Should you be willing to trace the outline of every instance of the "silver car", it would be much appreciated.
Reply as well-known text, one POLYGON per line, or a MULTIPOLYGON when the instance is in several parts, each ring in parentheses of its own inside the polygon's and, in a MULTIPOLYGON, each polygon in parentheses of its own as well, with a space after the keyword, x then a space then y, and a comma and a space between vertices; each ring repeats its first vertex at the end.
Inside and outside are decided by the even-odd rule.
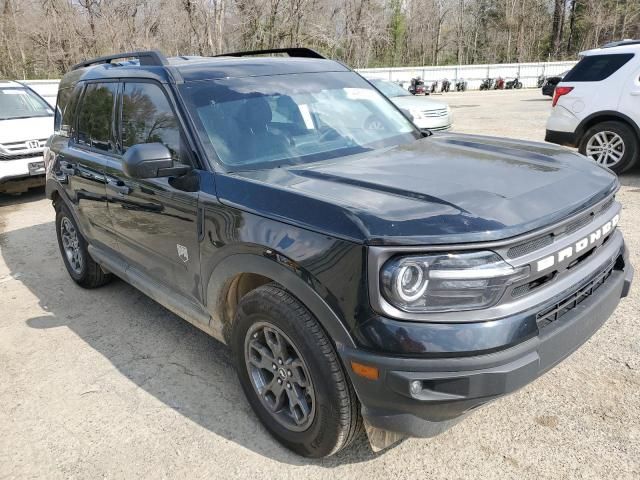
POLYGON ((410 113, 416 126, 420 128, 424 128, 435 131, 446 130, 450 129, 453 122, 451 110, 447 103, 424 97, 418 97, 411 94, 395 83, 383 80, 369 80, 372 84, 400 108, 410 113))

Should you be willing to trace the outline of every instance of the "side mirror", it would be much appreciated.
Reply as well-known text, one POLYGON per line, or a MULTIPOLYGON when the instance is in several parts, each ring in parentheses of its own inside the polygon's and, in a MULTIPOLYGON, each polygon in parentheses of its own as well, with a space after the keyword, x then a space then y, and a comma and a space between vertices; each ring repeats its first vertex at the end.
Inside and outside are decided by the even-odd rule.
POLYGON ((146 143, 144 144, 137 144, 128 148, 123 157, 123 170, 126 175, 132 178, 137 178, 141 179, 184 175, 190 171, 190 167, 179 164, 175 165, 170 152, 166 146, 160 143, 146 143))

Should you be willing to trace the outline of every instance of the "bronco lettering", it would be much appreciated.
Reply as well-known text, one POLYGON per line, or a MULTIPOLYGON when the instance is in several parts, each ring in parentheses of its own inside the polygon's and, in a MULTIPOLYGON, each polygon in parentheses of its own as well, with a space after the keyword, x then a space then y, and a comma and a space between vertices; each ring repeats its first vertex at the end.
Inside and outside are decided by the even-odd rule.
POLYGON ((557 263, 561 263, 582 251, 602 238, 604 239, 606 236, 614 230, 619 220, 619 215, 615 215, 612 219, 596 230, 587 236, 581 239, 573 245, 566 247, 553 255, 549 256, 537 261, 536 265, 538 273, 553 266, 557 263))

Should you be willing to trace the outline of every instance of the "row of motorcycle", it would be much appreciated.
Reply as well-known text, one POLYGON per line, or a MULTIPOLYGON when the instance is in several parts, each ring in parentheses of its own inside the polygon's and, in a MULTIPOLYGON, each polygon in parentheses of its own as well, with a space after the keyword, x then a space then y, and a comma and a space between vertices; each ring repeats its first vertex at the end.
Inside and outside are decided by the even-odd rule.
POLYGON ((518 77, 508 81, 500 76, 496 78, 485 78, 480 85, 479 90, 490 90, 513 89, 519 89, 523 88, 523 84, 518 77))
MULTIPOLYGON (((411 79, 408 90, 411 94, 416 95, 424 94, 425 95, 438 92, 444 93, 454 90, 460 92, 466 91, 468 86, 467 80, 461 79, 456 79, 452 82, 447 78, 426 83, 418 77, 411 79)), ((483 80, 479 88, 481 90, 522 89, 524 84, 516 77, 511 80, 506 80, 502 77, 492 78, 488 77, 483 80)))
POLYGON ((431 93, 442 92, 442 93, 451 91, 453 89, 456 91, 467 91, 467 82, 463 79, 456 79, 453 83, 448 79, 446 78, 442 80, 430 82, 430 85, 425 84, 425 82, 418 77, 412 79, 408 88, 408 91, 414 95, 423 94, 427 95, 431 93))

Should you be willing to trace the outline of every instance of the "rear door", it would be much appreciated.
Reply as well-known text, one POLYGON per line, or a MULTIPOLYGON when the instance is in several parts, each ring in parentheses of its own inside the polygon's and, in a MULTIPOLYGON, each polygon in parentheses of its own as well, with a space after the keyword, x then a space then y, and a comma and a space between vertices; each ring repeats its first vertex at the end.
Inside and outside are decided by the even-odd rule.
POLYGON ((67 183, 67 190, 76 206, 76 211, 83 230, 90 242, 117 249, 106 201, 105 166, 116 154, 113 118, 119 86, 118 82, 94 82, 86 84, 82 93, 76 111, 75 129, 66 147, 58 151, 57 160, 60 173, 67 183))
POLYGON ((637 129, 640 129, 640 53, 636 53, 633 59, 630 63, 630 70, 627 76, 626 84, 623 86, 619 109, 621 113, 625 114, 635 122, 637 129))
MULTIPOLYGON (((198 219, 198 176, 197 171, 180 178, 132 179, 123 173, 121 156, 110 161, 106 171, 109 212, 118 240, 120 252, 130 264, 158 284, 167 286, 193 301, 200 302, 198 219)), ((122 92, 118 116, 120 152, 124 154, 129 147, 137 144, 160 142, 169 148, 175 162, 193 165, 192 157, 176 114, 173 103, 162 85, 154 82, 125 80, 121 85, 122 92)))

